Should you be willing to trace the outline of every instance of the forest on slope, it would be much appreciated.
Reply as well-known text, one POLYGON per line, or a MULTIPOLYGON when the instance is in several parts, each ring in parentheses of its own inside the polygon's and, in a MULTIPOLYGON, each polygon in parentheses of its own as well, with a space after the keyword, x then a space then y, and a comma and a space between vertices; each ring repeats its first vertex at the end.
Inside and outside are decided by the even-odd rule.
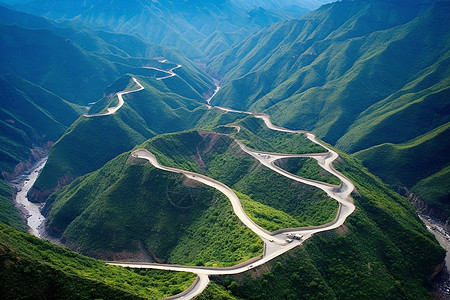
POLYGON ((215 58, 208 65, 208 71, 222 77, 223 87, 213 100, 213 104, 245 110, 265 112, 272 116, 275 123, 291 128, 300 128, 313 131, 325 141, 348 153, 362 152, 356 154, 367 167, 397 190, 409 189, 420 195, 422 200, 440 210, 449 211, 449 186, 443 183, 448 176, 449 159, 444 150, 449 138, 434 133, 448 126, 449 119, 450 47, 450 33, 447 25, 450 21, 450 5, 448 1, 424 0, 414 2, 377 0, 373 1, 342 1, 326 5, 300 19, 278 23, 265 29, 215 58), (387 164, 378 165, 388 152, 387 164), (419 167, 413 157, 420 158, 423 167, 419 167), (402 175, 409 172, 408 179, 402 175))
MULTIPOLYGON (((135 12, 131 8, 122 20, 124 1, 83 1, 96 7, 86 12, 72 9, 81 1, 36 1, 27 8, 57 13, 53 17, 71 19, 54 21, 0 7, 0 47, 5 55, 0 62, 0 83, 6 92, 0 96, 2 153, 0 157, 3 179, 7 179, 21 162, 28 166, 51 146, 49 161, 34 189, 35 200, 47 200, 44 211, 49 232, 75 250, 100 258, 166 261, 192 265, 229 266, 262 254, 262 242, 238 221, 226 199, 213 190, 151 167, 147 162, 129 159, 130 150, 139 145, 153 151, 164 164, 205 174, 227 184, 235 190, 253 221, 270 231, 285 227, 323 224, 333 219, 338 206, 321 192, 274 175, 246 155, 231 141, 234 137, 253 149, 280 152, 321 152, 300 134, 273 133, 258 118, 206 108, 205 101, 214 91, 213 79, 184 55, 206 61, 208 74, 221 77, 222 88, 212 100, 212 104, 270 113, 274 122, 291 128, 313 130, 320 138, 353 155, 342 154, 337 168, 356 183, 353 195, 357 210, 340 229, 315 236, 299 248, 262 267, 242 275, 215 279, 202 298, 278 299, 319 298, 387 298, 406 299, 429 298, 428 287, 445 254, 416 215, 409 202, 364 168, 357 158, 393 187, 406 186, 434 206, 448 208, 448 160, 444 154, 448 140, 448 44, 448 1, 421 0, 416 2, 375 0, 343 1, 327 5, 299 19, 263 26, 293 17, 283 14, 282 0, 248 16, 239 13, 239 21, 222 20, 224 26, 232 31, 240 24, 252 24, 247 32, 212 32, 200 23, 218 17, 211 12, 223 5, 228 16, 239 6, 228 7, 221 1, 190 20, 185 18, 155 33, 160 35, 158 42, 175 48, 148 43, 137 37, 124 34, 144 32, 145 13, 130 30, 122 22, 135 12), (94 101, 89 113, 96 114, 118 103, 115 93, 136 88, 134 77, 145 89, 125 95, 125 104, 113 115, 89 118, 82 115, 94 101), (188 24, 189 32, 167 33, 188 24), (180 63, 175 75, 158 81, 180 63), (103 27, 105 7, 111 26, 103 27), (62 11, 48 9, 48 5, 62 6, 62 11), (382 157, 387 159, 385 165, 374 164, 382 157)), ((104 298, 167 297, 188 288, 194 276, 160 271, 133 271, 110 267, 1 225, 0 252, 5 268, 0 273, 8 297, 52 297, 104 298), (34 288, 15 291, 25 282, 34 288), (154 289, 142 291, 139 286, 150 284, 154 289)), ((26 230, 11 200, 14 192, 1 180, 0 221, 22 231, 26 230)), ((290 160, 280 163, 280 167, 311 179, 333 181, 314 161, 290 160)), ((172 5, 162 10, 173 12, 172 5)))

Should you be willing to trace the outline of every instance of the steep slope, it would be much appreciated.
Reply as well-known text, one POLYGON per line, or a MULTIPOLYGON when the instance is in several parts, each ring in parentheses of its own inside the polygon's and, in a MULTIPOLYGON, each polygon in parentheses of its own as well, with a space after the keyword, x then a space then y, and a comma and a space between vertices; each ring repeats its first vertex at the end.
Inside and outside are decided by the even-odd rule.
POLYGON ((36 299, 92 299, 96 298, 111 299, 159 299, 176 294, 188 288, 194 279, 193 275, 184 273, 160 271, 135 271, 107 265, 103 262, 82 256, 62 247, 56 246, 27 234, 21 233, 5 225, 0 223, 0 262, 3 266, 0 270, 0 286, 2 290, 2 299, 15 299, 19 298, 36 299))
POLYGON ((129 72, 140 74, 143 66, 157 66, 160 56, 183 64, 185 70, 190 76, 185 78, 201 93, 205 93, 209 90, 192 83, 198 82, 204 85, 212 84, 211 80, 190 62, 175 51, 155 45, 149 45, 133 37, 102 32, 95 32, 85 28, 72 25, 57 24, 41 18, 13 11, 0 7, 2 37, 0 42, 3 58, 0 62, 0 74, 11 73, 22 77, 50 91, 71 102, 85 105, 94 101, 102 96, 103 89, 109 84, 124 74, 129 72))
POLYGON ((183 264, 218 266, 224 266, 236 264, 258 255, 262 252, 262 242, 234 216, 227 198, 215 190, 188 180, 183 175, 162 171, 141 160, 130 158, 130 151, 114 159, 99 170, 76 181, 50 198, 46 205, 50 209, 48 223, 48 228, 52 234, 62 237, 66 244, 77 250, 92 256, 118 260, 152 260, 183 264))
MULTIPOLYGON (((319 225, 333 220, 337 210, 337 203, 333 201, 323 192, 314 188, 288 179, 272 171, 258 163, 255 159, 244 153, 231 137, 203 131, 193 131, 184 133, 168 135, 163 137, 157 137, 144 143, 144 147, 154 153, 160 162, 164 165, 204 174, 225 184, 238 192, 245 210, 255 223, 270 231, 283 228, 319 225)), ((308 149, 308 142, 290 134, 279 138, 285 141, 294 140, 297 145, 296 149, 308 149)), ((258 140, 263 140, 265 145, 269 144, 262 133, 258 140)))
POLYGON ((302 247, 280 257, 269 264, 240 275, 213 277, 212 283, 199 299, 213 299, 222 296, 227 299, 303 299, 433 299, 427 290, 430 275, 435 274, 435 266, 441 263, 444 253, 443 249, 439 248, 431 235, 417 217, 406 199, 393 192, 383 183, 365 170, 362 165, 355 160, 340 153, 343 158, 337 168, 356 183, 356 190, 353 195, 357 209, 340 229, 315 236, 302 247))
POLYGON ((240 109, 268 111, 277 122, 291 127, 312 129, 329 142, 334 143, 352 127, 362 113, 407 85, 416 81, 433 65, 441 66, 433 76, 422 78, 419 92, 437 85, 443 86, 447 70, 444 58, 448 50, 448 31, 444 30, 448 14, 442 13, 448 8, 445 2, 438 2, 426 11, 422 3, 407 8, 398 3, 390 4, 379 1, 344 2, 326 6, 300 20, 278 24, 263 31, 241 44, 225 55, 221 55, 209 65, 211 72, 225 74, 224 86, 214 99, 214 103, 240 109), (414 45, 415 50, 403 55, 405 49, 410 49, 414 45), (253 85, 254 89, 246 88, 253 85), (370 21, 371 26, 365 26, 370 21))
POLYGON ((449 199, 450 191, 444 179, 447 176, 449 164, 447 156, 450 145, 449 132, 450 123, 446 123, 432 131, 407 143, 401 144, 394 144, 388 143, 375 146, 353 154, 359 159, 372 171, 380 176, 388 183, 394 186, 402 186, 411 187, 420 197, 433 206, 439 206, 445 208, 447 215, 450 215, 449 199), (384 157, 380 161, 379 157, 384 157))
POLYGON ((0 95, 0 123, 1 131, 0 138, 2 146, 0 150, 0 163, 1 177, 4 179, 10 179, 14 177, 36 159, 38 159, 41 151, 48 149, 48 143, 55 142, 78 116, 80 112, 80 108, 70 104, 54 94, 22 78, 12 75, 8 75, 4 76, 0 75, 0 87, 2 91, 0 95))
MULTIPOLYGON (((251 273, 229 277, 219 277, 205 294, 215 298, 222 290, 221 285, 240 299, 257 299, 263 297, 268 299, 314 297, 342 298, 391 297, 402 299, 426 299, 430 297, 426 289, 428 278, 443 259, 444 253, 417 217, 406 199, 392 191, 377 178, 366 171, 358 161, 342 154, 344 158, 338 164, 338 169, 355 182, 358 188, 353 195, 358 208, 343 227, 333 232, 319 235, 300 248, 251 273)), ((166 241, 174 238, 169 229, 159 227, 139 233, 141 227, 151 226, 152 219, 138 216, 150 214, 144 204, 136 208, 136 200, 129 196, 133 190, 133 198, 142 199, 140 195, 147 194, 149 201, 166 186, 169 194, 162 198, 168 199, 169 207, 176 204, 180 213, 186 204, 194 205, 198 203, 187 197, 177 200, 180 195, 193 195, 189 192, 180 190, 178 185, 165 182, 167 174, 155 174, 155 169, 130 158, 128 152, 111 161, 100 170, 74 182, 68 187, 53 195, 47 207, 50 211, 49 228, 54 228, 73 219, 70 225, 62 225, 62 230, 67 242, 74 242, 73 247, 90 247, 113 243, 112 249, 120 250, 116 243, 125 243, 121 236, 128 236, 134 241, 136 236, 164 231, 166 241), (137 219, 140 223, 139 227, 132 225, 137 219), (114 238, 102 238, 112 234, 114 238), (117 172, 119 168, 127 171, 117 172)), ((276 226, 297 225, 295 218, 305 217, 305 208, 297 209, 306 201, 308 210, 324 212, 324 204, 319 205, 310 199, 318 197, 302 186, 295 186, 292 190, 285 181, 280 187, 278 178, 261 173, 262 169, 246 159, 245 155, 234 147, 228 136, 199 130, 158 136, 144 143, 144 147, 151 150, 162 164, 200 172, 226 183, 242 193, 238 193, 246 210, 256 210, 258 218, 253 220, 263 226, 276 226), (299 191, 304 194, 301 201, 293 201, 299 191), (264 212, 270 217, 272 224, 264 223, 264 212), (274 215, 278 220, 279 224, 274 223, 274 215), (278 197, 283 189, 288 190, 278 197), (251 197, 244 195, 251 192, 251 197)), ((171 220, 170 224, 176 224, 189 215, 184 214, 175 221, 167 207, 159 214, 162 204, 151 204, 153 216, 166 216, 159 224, 166 224, 165 220, 171 220)), ((170 261, 176 262, 186 256, 185 263, 206 263, 189 256, 179 255, 180 249, 178 244, 171 253, 170 261)), ((192 244, 187 243, 180 247, 187 254, 192 249, 192 244)), ((215 232, 216 226, 206 226, 204 234, 215 232)), ((216 220, 222 216, 217 210, 208 220, 216 220)), ((194 241, 204 235, 197 233, 189 240, 194 241)), ((183 232, 194 233, 195 225, 183 232)), ((147 243, 157 243, 158 239, 154 238, 147 243)), ((214 246, 224 247, 214 241, 214 246)))
MULTIPOLYGON (((135 76, 145 88, 137 92, 124 95, 124 105, 113 115, 87 117, 83 116, 74 123, 57 143, 52 147, 48 161, 29 195, 32 200, 39 202, 43 201, 55 190, 69 183, 75 178, 96 170, 119 154, 131 149, 136 145, 157 134, 184 130, 194 127, 206 109, 200 101, 204 101, 203 97, 194 89, 199 87, 205 90, 209 87, 200 81, 193 87, 184 78, 190 77, 187 72, 182 71, 184 67, 175 69, 179 75, 160 80, 153 77, 135 76)), ((110 96, 99 102, 106 105, 117 100, 115 93, 124 90, 129 83, 133 83, 130 76, 126 75, 107 88, 105 93, 110 96)), ((104 108, 98 108, 95 114, 104 108)), ((132 84, 129 88, 133 88, 132 84)))
MULTIPOLYGON (((45 150, 58 139, 83 111, 78 107, 67 104, 60 97, 76 103, 87 104, 104 97, 93 109, 111 104, 115 101, 112 96, 120 90, 116 83, 109 87, 107 86, 128 72, 147 76, 156 88, 148 88, 143 94, 147 97, 155 97, 160 104, 145 102, 143 106, 134 105, 132 112, 124 113, 124 120, 111 118, 112 122, 96 120, 79 120, 70 130, 79 125, 78 134, 74 133, 75 138, 66 139, 56 147, 43 174, 53 173, 50 179, 40 180, 41 187, 51 187, 50 191, 57 186, 66 184, 76 177, 99 168, 107 161, 157 133, 184 129, 190 121, 185 119, 186 110, 192 110, 198 105, 190 102, 203 101, 203 96, 207 96, 213 88, 213 80, 174 50, 147 44, 130 36, 91 30, 68 23, 56 23, 43 18, 29 15, 0 7, 2 35, 0 41, 3 56, 0 62, 0 73, 2 77, 3 91, 2 127, 5 134, 1 136, 3 143, 0 164, 3 177, 10 179, 22 171, 26 165, 43 153, 35 150, 30 153, 29 149, 46 146, 45 150), (92 149, 110 149, 110 155, 103 160, 88 159, 92 149), (112 137, 120 131, 126 139, 114 138, 105 141, 103 134, 110 133, 112 137), (70 156, 87 158, 79 163, 63 161, 70 156), (178 75, 160 81, 155 79, 170 75, 170 70, 176 68, 178 75), (91 144, 84 142, 88 136, 95 137, 91 144), (173 59, 182 65, 171 63, 167 59, 173 59), (181 99, 174 99, 175 95, 180 95, 181 99), (135 114, 143 114, 143 119, 135 114), (161 114, 168 116, 162 120, 161 114)), ((32 191, 31 197, 46 197, 47 193, 32 191)))
MULTIPOLYGON (((100 55, 105 60, 118 64, 119 69, 123 68, 128 65, 136 72, 135 67, 149 66, 160 67, 161 65, 160 61, 166 60, 178 62, 194 81, 210 84, 211 79, 190 61, 180 54, 175 49, 165 47, 152 43, 148 43, 130 35, 113 33, 99 30, 95 31, 80 24, 65 21, 61 22, 52 21, 48 19, 8 9, 0 6, 0 16, 3 23, 10 25, 16 25, 28 29, 39 29, 48 30, 65 39, 68 39, 84 50, 93 54, 100 55)), ((123 73, 130 71, 129 67, 123 73)), ((92 97, 89 102, 96 99, 92 97)))
POLYGON ((0 73, 12 73, 20 76, 75 103, 87 103, 101 95, 101 89, 118 76, 119 72, 117 67, 95 55, 85 52, 72 42, 49 31, 43 30, 29 30, 16 26, 0 25, 1 34, 0 47, 3 57, 0 63, 0 73))
POLYGON ((22 232, 26 232, 28 228, 24 225, 23 218, 19 214, 13 202, 13 191, 11 187, 7 183, 0 179, 0 223, 2 223, 10 226, 13 228, 22 232))
MULTIPOLYGON (((47 229, 53 235, 59 237, 69 246, 90 255, 110 259, 153 259, 185 264, 228 265, 239 263, 260 254, 260 244, 236 218, 227 199, 215 190, 196 184, 179 175, 157 169, 130 156, 130 152, 126 152, 109 162, 99 170, 78 179, 65 188, 52 195, 46 203, 45 210, 48 214, 47 229), (223 234, 221 239, 215 239, 219 231, 223 234)), ((142 145, 157 155, 159 161, 165 165, 206 174, 236 189, 242 200, 246 209, 255 222, 269 230, 291 227, 318 225, 332 221, 337 213, 337 204, 320 191, 305 185, 293 182, 265 168, 240 150, 230 137, 212 132, 198 131, 189 131, 180 133, 160 135, 142 145), (272 184, 272 189, 267 190, 268 182, 272 184), (272 218, 273 214, 278 216, 277 221, 272 218)))
MULTIPOLYGON (((395 185, 402 183, 409 189, 421 179, 443 169, 449 162, 447 155, 433 160, 435 164, 423 164, 426 170, 418 168, 416 160, 405 161, 399 156, 403 168, 379 167, 378 162, 384 158, 385 143, 399 144, 408 142, 428 134, 433 135, 433 131, 449 122, 450 34, 448 28, 450 9, 449 1, 419 1, 412 4, 405 1, 377 1, 343 1, 327 5, 299 20, 284 22, 266 29, 227 52, 215 58, 208 66, 209 71, 223 77, 223 87, 213 100, 213 104, 247 110, 268 112, 278 123, 288 127, 312 130, 326 141, 345 151, 352 153, 370 148, 370 155, 364 158, 367 166, 384 180, 395 185), (392 180, 411 175, 415 180, 392 180), (410 175, 404 175, 404 170, 410 170, 410 175), (439 167, 434 166, 439 161, 439 167)), ((420 147, 413 147, 408 150, 415 157, 421 156, 420 147)), ((429 153, 440 153, 440 146, 434 142, 435 148, 429 148, 429 153)), ((441 193, 445 188, 435 186, 435 193, 441 193)))

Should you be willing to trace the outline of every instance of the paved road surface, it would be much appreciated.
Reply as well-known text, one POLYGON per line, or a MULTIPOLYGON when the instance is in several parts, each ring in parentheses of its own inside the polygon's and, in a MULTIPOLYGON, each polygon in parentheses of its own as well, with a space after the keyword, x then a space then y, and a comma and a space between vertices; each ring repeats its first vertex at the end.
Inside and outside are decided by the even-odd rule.
MULTIPOLYGON (((177 271, 191 272, 198 275, 196 282, 186 291, 178 296, 174 296, 169 299, 191 299, 200 294, 207 286, 209 282, 209 275, 227 275, 241 273, 258 266, 262 265, 299 245, 316 233, 337 228, 343 224, 348 216, 356 209, 350 196, 354 188, 353 183, 342 174, 334 169, 332 162, 338 157, 337 153, 316 139, 314 134, 307 131, 286 129, 272 124, 269 116, 265 114, 242 111, 221 107, 216 107, 224 111, 252 115, 263 120, 268 128, 277 131, 306 134, 308 139, 326 149, 327 153, 319 154, 303 154, 299 155, 291 154, 270 153, 257 151, 248 148, 240 142, 236 141, 241 149, 256 159, 265 166, 276 172, 293 180, 316 187, 324 191, 333 199, 339 202, 340 206, 335 220, 331 223, 313 227, 289 229, 280 233, 271 233, 254 223, 248 216, 243 209, 239 199, 231 188, 220 182, 203 175, 179 169, 161 166, 154 155, 144 148, 133 151, 132 156, 147 159, 154 167, 167 171, 181 173, 189 178, 215 188, 224 194, 230 201, 237 216, 244 224, 265 242, 265 250, 261 259, 231 267, 224 268, 202 267, 137 263, 109 263, 113 265, 136 268, 144 268, 177 271), (310 157, 316 159, 320 166, 341 180, 341 186, 334 186, 330 184, 304 178, 292 174, 276 166, 274 162, 279 159, 288 157, 310 157), (290 243, 286 242, 286 234, 298 234, 303 234, 302 240, 295 240, 290 243)), ((169 76, 160 78, 162 79, 174 76, 173 70, 181 66, 179 65, 169 71, 169 76)), ((211 97, 207 101, 209 107, 211 97)), ((214 96, 219 89, 215 90, 214 96)))
POLYGON ((117 96, 119 100, 119 102, 117 106, 113 107, 107 109, 107 112, 103 113, 93 114, 85 114, 82 116, 89 117, 95 117, 102 116, 111 115, 117 112, 123 105, 124 104, 123 95, 131 93, 137 92, 144 89, 144 87, 138 82, 136 78, 132 77, 133 81, 138 85, 138 88, 128 91, 124 91, 116 93, 117 96))

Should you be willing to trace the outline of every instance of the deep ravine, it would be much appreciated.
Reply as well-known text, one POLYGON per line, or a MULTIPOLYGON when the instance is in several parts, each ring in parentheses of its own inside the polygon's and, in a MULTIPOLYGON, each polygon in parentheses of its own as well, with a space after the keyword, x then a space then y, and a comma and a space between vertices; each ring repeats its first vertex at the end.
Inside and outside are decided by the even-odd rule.
POLYGON ((18 208, 26 220, 26 224, 29 228, 29 232, 35 236, 42 238, 44 234, 44 225, 45 217, 41 214, 41 210, 42 204, 37 204, 29 201, 27 196, 28 192, 33 186, 40 172, 47 162, 48 156, 45 156, 35 163, 31 169, 23 174, 20 175, 9 183, 14 187, 15 187, 17 192, 14 199, 15 204, 18 208))

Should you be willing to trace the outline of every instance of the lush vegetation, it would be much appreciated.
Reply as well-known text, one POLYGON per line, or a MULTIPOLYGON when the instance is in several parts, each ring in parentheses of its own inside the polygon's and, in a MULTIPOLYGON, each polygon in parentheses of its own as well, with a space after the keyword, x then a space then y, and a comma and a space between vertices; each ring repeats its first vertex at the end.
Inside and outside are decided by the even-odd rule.
POLYGON ((236 134, 236 138, 241 141, 249 147, 255 150, 268 152, 285 153, 297 154, 314 153, 322 153, 327 151, 324 148, 308 140, 305 134, 301 133, 292 133, 277 131, 267 128, 263 120, 250 116, 239 122, 238 125, 241 126, 241 130, 236 134))
POLYGON ((440 171, 442 167, 446 165, 448 160, 447 155, 450 144, 448 137, 450 133, 450 122, 432 131, 405 144, 392 144, 388 143, 380 145, 355 153, 355 157, 361 160, 369 169, 382 178, 388 183, 395 185, 412 186, 420 180, 440 171))
MULTIPOLYGON (((350 153, 368 150, 364 155, 365 166, 394 186, 402 185, 419 193, 423 186, 412 188, 417 182, 442 170, 450 163, 447 155, 431 154, 438 148, 428 148, 432 163, 420 147, 410 147, 407 151, 398 147, 429 134, 449 122, 450 93, 449 44, 450 34, 446 26, 450 9, 446 0, 422 0, 413 2, 376 0, 372 1, 340 1, 324 6, 300 19, 276 24, 267 28, 231 49, 212 59, 208 66, 209 72, 221 74, 223 86, 211 103, 243 110, 266 112, 271 115, 273 122, 294 129, 303 129, 315 132, 320 138, 342 150, 350 153)), ((438 203, 437 209, 446 205, 445 199, 440 196, 430 201, 430 192, 424 201, 438 203)), ((446 186, 435 186, 434 194, 442 195, 446 186)))
MULTIPOLYGON (((314 187, 293 181, 275 172, 264 167, 257 167, 247 174, 238 182, 232 187, 236 190, 250 196, 255 201, 286 213, 298 221, 300 226, 306 226, 321 225, 333 220, 337 212, 338 207, 338 203, 334 200, 330 198, 322 191, 314 187)), ((266 221, 275 221, 269 214, 257 211, 253 212, 261 218, 265 217, 266 221)), ((276 229, 286 228, 288 226, 282 226, 276 229)))
MULTIPOLYGON (((94 117, 81 117, 71 126, 57 143, 51 149, 48 162, 36 182, 32 196, 33 201, 43 201, 54 191, 58 188, 65 185, 75 178, 96 170, 118 155, 133 148, 134 146, 159 133, 177 131, 193 127, 204 111, 200 104, 195 98, 191 99, 171 92, 167 87, 164 80, 158 81, 150 77, 136 76, 146 89, 135 93, 131 93, 123 96, 125 101, 124 106, 113 115, 94 117)), ((126 81, 130 82, 130 76, 124 76, 106 90, 113 92, 119 90, 124 86, 126 81)), ((186 89, 185 93, 195 95, 196 99, 200 97, 189 85, 179 83, 181 93, 181 86, 186 89)), ((104 108, 97 107, 96 110, 100 111, 104 108)), ((180 82, 184 82, 181 78, 177 78, 180 82)), ((102 105, 107 105, 101 101, 102 105)))
POLYGON ((312 130, 327 142, 336 143, 346 151, 355 151, 384 142, 392 142, 391 137, 397 138, 401 132, 414 133, 401 142, 403 142, 444 123, 446 119, 448 102, 448 30, 444 29, 447 19, 448 6, 445 1, 420 0, 411 5, 404 2, 391 3, 379 0, 357 2, 343 1, 322 7, 301 19, 276 24, 261 31, 222 55, 215 57, 209 64, 210 71, 220 73, 223 77, 224 86, 213 99, 213 104, 251 111, 267 111, 276 124, 282 124, 294 129, 312 130), (427 110, 421 109, 426 102, 427 110), (380 132, 375 137, 372 133, 376 131, 380 132), (371 25, 367 26, 368 19, 371 25))
POLYGON ((124 91, 129 90, 136 86, 130 75, 125 75, 118 79, 112 84, 105 88, 105 92, 104 93, 106 96, 94 103, 89 109, 88 114, 97 114, 106 113, 108 107, 113 107, 118 105, 118 98, 116 95, 116 93, 124 91))
POLYGON ((366 171, 356 160, 344 155, 344 160, 339 163, 338 168, 356 183, 356 191, 353 195, 357 208, 342 227, 334 231, 317 234, 302 247, 295 250, 276 259, 267 266, 239 275, 212 278, 214 283, 205 292, 205 299, 212 299, 216 293, 224 299, 261 299, 412 299, 432 299, 427 290, 428 278, 433 272, 436 266, 441 263, 445 252, 438 246, 433 237, 419 220, 411 207, 404 198, 393 192, 381 181, 366 171), (232 294, 225 293, 224 288, 232 294))
POLYGON ((450 215, 450 208, 449 203, 450 191, 447 183, 449 166, 448 157, 448 149, 450 146, 450 141, 448 137, 450 133, 450 123, 446 123, 432 131, 406 143, 400 144, 394 144, 388 143, 369 148, 353 154, 358 158, 375 174, 394 187, 406 186, 414 192, 424 201, 433 207, 446 210, 447 215, 450 215))
POLYGON ((20 231, 25 232, 27 231, 27 227, 24 224, 23 218, 19 214, 19 213, 13 202, 13 197, 12 188, 4 181, 0 179, 0 222, 8 225, 20 231))
POLYGON ((216 203, 212 203, 205 214, 188 227, 176 246, 171 253, 169 261, 187 265, 191 264, 217 267, 220 266, 230 266, 245 261, 262 254, 263 242, 244 226, 240 222, 235 215, 230 204, 228 199, 221 195, 215 195, 215 199, 216 203))
POLYGON ((33 188, 31 197, 33 201, 44 201, 58 187, 64 186, 75 178, 97 169, 119 154, 129 150, 139 143, 146 139, 141 134, 132 129, 115 115, 90 118, 81 117, 74 123, 57 143, 51 148, 48 161, 38 178, 33 188))
POLYGON ((69 7, 61 3, 42 0, 21 5, 22 10, 58 19, 73 19, 77 22, 84 22, 93 27, 103 28, 107 23, 109 28, 122 33, 131 34, 130 28, 134 28, 132 33, 149 42, 177 48, 186 56, 192 58, 203 58, 219 54, 241 41, 246 37, 266 26, 282 20, 300 17, 313 8, 317 8, 322 3, 326 3, 326 0, 322 0, 305 4, 294 1, 285 1, 281 3, 274 1, 263 1, 250 2, 246 1, 220 2, 204 0, 199 7, 183 2, 155 2, 147 0, 133 2, 132 7, 110 1, 102 3, 93 2, 89 6, 84 3, 75 3, 69 7), (119 16, 117 10, 121 11, 119 16))
POLYGON ((216 190, 186 179, 182 175, 156 169, 144 160, 128 161, 129 153, 125 153, 108 163, 103 168, 76 181, 52 196, 47 203, 47 208, 51 208, 48 220, 48 228, 52 234, 61 236, 68 245, 92 256, 110 259, 155 259, 172 263, 224 266, 240 263, 262 253, 262 241, 243 225, 232 212, 231 205, 225 197, 216 190))
POLYGON ((227 136, 209 132, 190 131, 186 132, 159 136, 145 143, 144 146, 157 156, 158 160, 165 165, 202 173, 227 185, 244 195, 245 201, 244 207, 255 222, 269 230, 323 224, 333 220, 339 205, 322 191, 304 184, 296 182, 276 173, 261 165, 254 159, 240 150, 239 146, 233 143, 233 139, 227 136), (276 213, 280 220, 275 220, 271 213, 276 213))
POLYGON ((62 99, 36 85, 17 76, 11 75, 0 75, 0 88, 2 92, 0 96, 0 114, 1 118, 0 123, 0 141, 2 146, 0 150, 0 176, 3 178, 9 174, 14 177, 14 170, 17 164, 28 161, 33 158, 30 152, 30 148, 34 148, 42 146, 49 141, 56 141, 78 116, 78 108, 66 102, 62 99))
POLYGON ((266 230, 273 231, 284 228, 293 228, 300 227, 305 224, 298 220, 299 218, 291 214, 254 200, 245 194, 235 191, 241 202, 246 212, 251 219, 257 224, 266 230))
POLYGON ((10 227, 0 223, 0 262, 2 266, 0 270, 0 287, 2 291, 2 299, 101 299, 161 299, 182 292, 190 286, 195 278, 194 274, 153 270, 129 270, 121 267, 109 266, 103 262, 82 256, 62 247, 56 246, 46 241, 38 239, 30 235, 18 232, 10 227))
POLYGON ((448 183, 450 182, 450 166, 448 166, 441 171, 440 171, 426 178, 419 181, 412 189, 413 192, 417 194, 420 198, 431 206, 439 208, 447 213, 447 215, 450 215, 450 209, 448 204, 450 203, 450 187, 448 183))
POLYGON ((327 171, 320 167, 315 159, 311 158, 304 158, 300 157, 298 158, 286 158, 278 160, 274 163, 278 166, 293 174, 306 178, 320 181, 336 185, 340 185, 340 180, 336 177, 327 171))
MULTIPOLYGON (((0 168, 8 172, 30 157, 29 149, 58 139, 82 111, 61 99, 84 105, 115 92, 133 74, 146 86, 144 91, 127 95, 124 107, 113 116, 77 120, 53 147, 50 158, 32 194, 37 201, 76 178, 71 184, 50 197, 44 211, 49 215, 48 229, 72 247, 95 256, 115 259, 156 260, 200 265, 227 266, 261 253, 261 242, 238 222, 225 198, 214 190, 194 183, 177 174, 163 172, 142 161, 129 159, 129 149, 158 134, 200 128, 233 135, 256 150, 299 153, 324 151, 302 135, 270 131, 257 118, 205 109, 203 97, 210 93, 214 85, 205 73, 175 51, 151 45, 133 37, 88 29, 80 25, 61 24, 1 8, 0 73, 0 84, 5 97, 0 97, 0 168), (142 68, 144 65, 170 70, 177 62, 182 65, 173 77, 157 81, 162 72, 142 68), (239 133, 224 125, 239 124, 239 133), (143 57, 159 57, 173 61, 167 62, 143 57)), ((29 11, 88 22, 97 26, 106 24, 122 32, 132 28, 146 38, 177 47, 195 59, 211 55, 206 70, 221 79, 222 88, 212 103, 250 111, 267 111, 276 123, 294 129, 311 130, 340 149, 353 153, 391 185, 406 185, 431 205, 448 210, 449 180, 448 140, 449 82, 449 6, 447 0, 389 1, 342 1, 327 5, 299 20, 277 23, 242 41, 242 37, 286 16, 263 9, 238 13, 216 1, 203 2, 208 9, 192 10, 189 1, 177 8, 156 3, 160 16, 146 10, 150 1, 138 1, 118 17, 114 5, 71 6, 69 12, 64 1, 37 0, 25 6, 29 11), (216 27, 198 25, 200 20, 209 22, 217 11, 223 17, 216 27), (139 24, 151 24, 152 30, 139 24)), ((355 158, 343 155, 337 168, 357 184, 353 194, 357 209, 340 229, 316 235, 302 246, 264 266, 240 275, 215 278, 201 299, 381 299, 427 299, 428 277, 443 260, 444 252, 426 230, 407 201, 370 173, 355 158)), ((270 230, 286 227, 323 224, 334 218, 338 205, 322 192, 288 180, 263 167, 240 150, 229 136, 197 131, 161 135, 143 144, 156 154, 162 164, 203 173, 232 187, 255 222, 270 230)), ((105 265, 0 225, 0 287, 6 298, 162 298, 186 289, 194 275, 147 271, 131 271, 105 265)), ((9 201, 10 189, 0 183, 0 219, 20 229, 19 218, 9 201)), ((333 180, 309 161, 293 160, 286 164, 290 171, 321 180, 333 180)), ((116 102, 105 97, 92 110, 99 111, 116 102)))

